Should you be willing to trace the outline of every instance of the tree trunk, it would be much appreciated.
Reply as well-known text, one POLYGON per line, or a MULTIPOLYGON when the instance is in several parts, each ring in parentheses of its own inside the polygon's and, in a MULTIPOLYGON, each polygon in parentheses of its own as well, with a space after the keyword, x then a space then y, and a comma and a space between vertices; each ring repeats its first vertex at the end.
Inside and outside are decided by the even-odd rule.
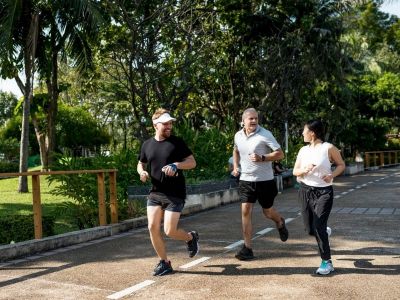
MULTIPOLYGON (((29 34, 27 35, 26 42, 24 49, 24 62, 26 82, 23 93, 24 95, 23 111, 21 135, 20 152, 19 172, 28 172, 29 143, 29 127, 30 107, 33 97, 33 87, 34 65, 34 59, 36 50, 38 30, 38 22, 39 18, 38 14, 33 14, 29 29, 29 34)), ((27 176, 20 176, 19 181, 18 192, 23 193, 28 193, 28 187, 27 176)))
POLYGON ((46 156, 46 151, 45 134, 42 132, 41 132, 39 127, 37 118, 33 115, 32 116, 32 122, 34 127, 36 138, 38 142, 39 146, 40 156, 42 168, 42 170, 46 170, 42 167, 48 165, 47 154, 46 156))
POLYGON ((56 43, 56 26, 53 22, 51 32, 51 49, 52 53, 51 64, 51 77, 47 79, 47 87, 49 98, 50 99, 47 111, 47 127, 45 141, 45 158, 44 162, 47 164, 43 166, 43 169, 48 170, 50 169, 53 162, 53 155, 56 148, 56 123, 58 108, 58 98, 59 94, 58 85, 58 51, 56 43))
MULTIPOLYGON (((32 97, 30 92, 27 92, 27 90, 30 90, 30 71, 26 71, 25 73, 27 80, 25 87, 25 91, 23 107, 22 128, 21 132, 20 153, 19 168, 19 172, 27 172, 28 170, 29 143, 29 123, 30 105, 32 97)), ((29 192, 28 187, 27 176, 20 176, 19 179, 18 192, 25 193, 29 192)))

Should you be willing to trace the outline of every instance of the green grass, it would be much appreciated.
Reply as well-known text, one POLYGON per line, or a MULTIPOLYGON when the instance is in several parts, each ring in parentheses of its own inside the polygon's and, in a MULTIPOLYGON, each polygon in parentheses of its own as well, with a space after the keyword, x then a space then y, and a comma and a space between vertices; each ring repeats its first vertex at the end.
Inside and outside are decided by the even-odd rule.
MULTIPOLYGON (((28 175, 28 183, 29 193, 18 193, 18 177, 0 179, 0 217, 7 215, 32 214, 33 212, 32 201, 32 184, 31 177, 28 175)), ((72 222, 63 216, 63 211, 62 202, 71 200, 61 196, 52 195, 51 192, 57 184, 53 183, 50 187, 46 179, 48 176, 40 176, 40 183, 42 210, 42 215, 56 216, 55 229, 55 234, 59 234, 71 231, 77 230, 76 226, 72 225, 72 222)), ((30 169, 31 171, 35 169, 30 169)))

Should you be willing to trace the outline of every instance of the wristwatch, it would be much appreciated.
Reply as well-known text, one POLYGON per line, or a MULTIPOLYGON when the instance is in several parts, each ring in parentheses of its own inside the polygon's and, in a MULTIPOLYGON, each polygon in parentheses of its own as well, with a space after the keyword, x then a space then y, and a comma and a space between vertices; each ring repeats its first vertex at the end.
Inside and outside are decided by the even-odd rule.
POLYGON ((262 159, 261 157, 262 161, 265 161, 266 157, 263 155, 261 155, 262 159))

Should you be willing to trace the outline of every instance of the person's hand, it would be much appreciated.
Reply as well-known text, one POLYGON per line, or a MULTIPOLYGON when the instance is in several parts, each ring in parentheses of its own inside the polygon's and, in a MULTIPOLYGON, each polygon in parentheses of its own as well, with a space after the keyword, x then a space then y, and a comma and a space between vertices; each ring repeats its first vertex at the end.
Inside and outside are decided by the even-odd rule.
POLYGON ((262 155, 256 154, 257 153, 252 153, 250 154, 249 155, 249 159, 254 162, 261 162, 262 160, 262 155))
POLYGON ((239 169, 238 168, 234 168, 232 172, 231 173, 234 177, 238 177, 240 174, 239 169))
POLYGON ((165 174, 165 175, 170 176, 175 176, 177 172, 177 167, 174 163, 166 165, 162 168, 162 172, 166 173, 165 174))
POLYGON ((146 182, 148 180, 149 176, 148 172, 146 171, 142 171, 140 174, 140 179, 142 182, 146 182))
POLYGON ((327 174, 322 177, 322 178, 325 182, 330 183, 332 182, 334 177, 333 174, 327 174))
POLYGON ((304 169, 304 174, 308 174, 313 172, 316 168, 316 165, 314 164, 311 164, 307 165, 304 169))

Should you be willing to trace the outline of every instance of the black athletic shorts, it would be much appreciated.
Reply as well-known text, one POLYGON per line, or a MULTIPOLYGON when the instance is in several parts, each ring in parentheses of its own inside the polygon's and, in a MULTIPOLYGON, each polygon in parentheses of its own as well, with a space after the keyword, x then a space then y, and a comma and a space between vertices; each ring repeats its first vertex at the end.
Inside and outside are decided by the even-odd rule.
POLYGON ((175 212, 182 212, 183 209, 186 202, 182 199, 165 195, 160 193, 150 193, 150 194, 147 199, 147 206, 160 206, 164 210, 175 212))
POLYGON ((278 193, 276 185, 275 180, 271 179, 273 180, 253 182, 239 180, 239 196, 242 203, 254 203, 258 200, 263 209, 267 209, 272 207, 274 203, 275 198, 278 193))

